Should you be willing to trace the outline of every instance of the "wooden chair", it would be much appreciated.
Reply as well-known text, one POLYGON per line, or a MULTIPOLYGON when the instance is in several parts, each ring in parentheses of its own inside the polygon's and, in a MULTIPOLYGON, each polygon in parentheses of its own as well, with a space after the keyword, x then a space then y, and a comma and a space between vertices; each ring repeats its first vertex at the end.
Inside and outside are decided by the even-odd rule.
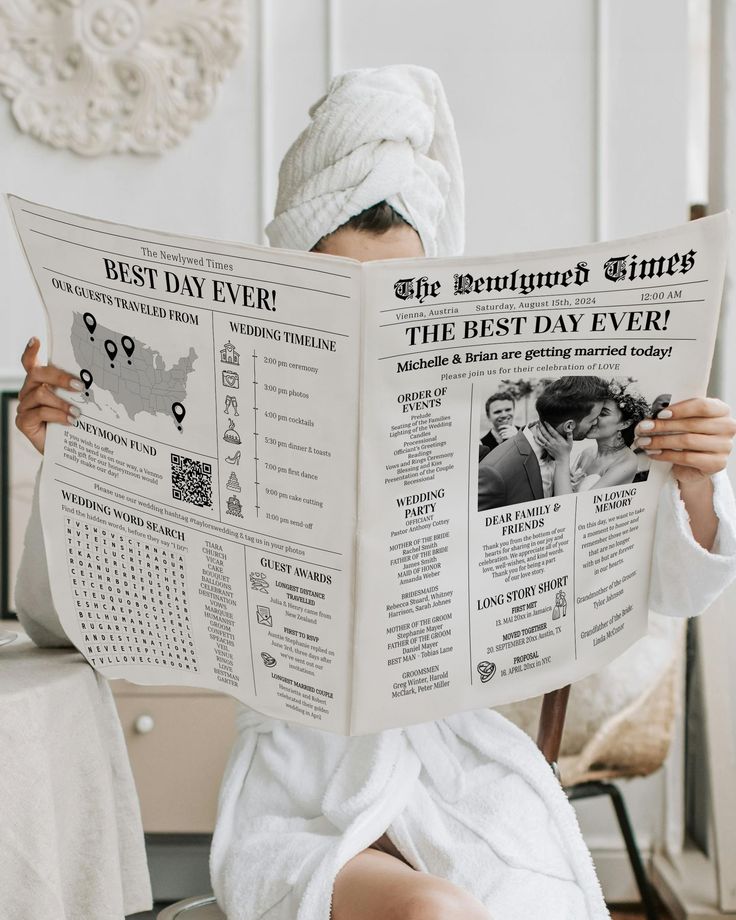
MULTIPOLYGON (((613 783, 600 780, 592 780, 565 787, 565 791, 570 801, 604 795, 610 796, 626 847, 647 920, 658 920, 659 915, 655 893, 647 876, 636 841, 626 806, 620 791, 613 783)), ((540 715, 537 737, 537 745, 559 780, 560 776, 558 764, 568 702, 571 686, 567 685, 544 695, 540 715)))
POLYGON ((570 690, 570 684, 558 689, 544 694, 540 715, 537 738, 537 745, 559 779, 559 771, 557 767, 560 751, 570 690))

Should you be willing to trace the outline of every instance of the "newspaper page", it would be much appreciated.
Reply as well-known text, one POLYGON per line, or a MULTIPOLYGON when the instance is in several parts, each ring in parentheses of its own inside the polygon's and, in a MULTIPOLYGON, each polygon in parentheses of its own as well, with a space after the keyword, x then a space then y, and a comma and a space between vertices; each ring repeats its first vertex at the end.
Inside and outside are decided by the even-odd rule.
POLYGON ((76 426, 48 426, 41 483, 41 511, 53 597, 65 631, 90 663, 105 675, 144 684, 186 684, 227 692, 262 713, 347 732, 352 648, 360 335, 359 262, 208 241, 139 230, 61 212, 12 197, 8 202, 47 312, 50 362, 81 377, 84 393, 60 392, 82 410, 76 426))
POLYGON ((635 423, 670 403, 706 392, 725 269, 727 216, 717 215, 663 233, 571 249, 494 258, 375 263, 364 266, 364 356, 360 475, 358 604, 352 724, 355 732, 368 732, 529 697, 576 681, 612 660, 646 632, 653 532, 660 487, 670 468, 631 448, 635 423))
POLYGON ((611 660, 645 632, 655 506, 667 468, 630 448, 635 422, 671 401, 706 392, 725 264, 726 217, 722 215, 645 237, 558 251, 491 258, 361 262, 142 230, 76 215, 9 197, 10 208, 47 313, 50 362, 79 376, 86 390, 60 393, 82 411, 75 426, 49 425, 41 481, 41 511, 54 601, 67 634, 92 665, 107 676, 145 684, 183 684, 227 692, 263 714, 350 735, 383 730, 538 694, 578 679, 611 660))

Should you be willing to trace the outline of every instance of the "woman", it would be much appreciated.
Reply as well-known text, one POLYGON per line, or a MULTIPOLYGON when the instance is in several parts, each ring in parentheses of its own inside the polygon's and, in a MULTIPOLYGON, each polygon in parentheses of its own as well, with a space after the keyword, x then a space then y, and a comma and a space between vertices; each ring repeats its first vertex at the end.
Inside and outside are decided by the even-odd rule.
MULTIPOLYGON (((493 711, 480 710, 401 729, 349 738, 268 718, 242 706, 238 721, 239 734, 224 777, 211 857, 212 885, 229 920, 526 920, 551 917, 585 920, 609 916, 570 803, 530 738, 493 711)), ((312 122, 288 152, 281 167, 276 216, 268 228, 271 244, 366 260, 460 253, 463 246, 462 174, 454 131, 440 81, 432 71, 409 66, 347 73, 333 80, 325 97, 311 109, 312 122)), ((660 514, 670 545, 658 554, 662 576, 652 580, 653 606, 684 615, 700 612, 735 574, 736 562, 733 497, 723 471, 736 427, 725 404, 713 399, 692 399, 671 406, 666 416, 648 422, 646 447, 662 460, 678 459, 669 491, 664 490, 660 514), (668 593, 673 576, 667 565, 683 578, 697 569, 702 591, 668 593), (710 553, 718 532, 724 555, 710 553)), ((73 376, 53 367, 36 365, 38 343, 32 339, 22 359, 28 375, 22 391, 17 425, 41 451, 48 422, 68 422, 72 407, 49 387, 72 388, 73 376)), ((40 568, 37 554, 35 569, 27 563, 27 597, 40 568)), ((32 608, 21 603, 25 621, 32 625, 32 608)))
POLYGON ((605 400, 596 422, 587 435, 595 444, 584 448, 571 465, 570 459, 573 442, 571 437, 567 438, 561 434, 551 425, 541 420, 535 428, 535 438, 555 459, 555 468, 553 480, 553 494, 558 495, 620 485, 633 482, 639 468, 639 458, 632 448, 635 438, 635 427, 649 415, 649 405, 644 398, 614 380, 609 385, 610 397, 605 400))

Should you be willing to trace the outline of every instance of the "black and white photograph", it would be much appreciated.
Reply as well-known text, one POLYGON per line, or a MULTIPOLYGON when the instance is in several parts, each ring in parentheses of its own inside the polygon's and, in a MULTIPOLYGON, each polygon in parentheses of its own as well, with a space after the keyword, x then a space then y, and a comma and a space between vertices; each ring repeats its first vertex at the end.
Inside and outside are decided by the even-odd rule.
POLYGON ((650 464, 647 454, 634 446, 636 425, 669 405, 670 394, 659 394, 651 401, 641 394, 634 379, 606 379, 591 375, 571 376, 505 381, 485 399, 482 410, 478 473, 478 512, 522 502, 646 481, 650 464))

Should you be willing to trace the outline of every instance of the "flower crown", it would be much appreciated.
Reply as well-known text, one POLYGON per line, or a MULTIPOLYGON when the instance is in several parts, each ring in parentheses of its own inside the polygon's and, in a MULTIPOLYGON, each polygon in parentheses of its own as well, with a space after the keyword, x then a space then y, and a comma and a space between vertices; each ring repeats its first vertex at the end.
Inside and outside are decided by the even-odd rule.
POLYGON ((644 397, 634 391, 628 391, 629 383, 622 383, 612 380, 609 384, 609 390, 610 398, 616 402, 625 419, 630 420, 631 424, 636 424, 650 414, 650 404, 644 397))

